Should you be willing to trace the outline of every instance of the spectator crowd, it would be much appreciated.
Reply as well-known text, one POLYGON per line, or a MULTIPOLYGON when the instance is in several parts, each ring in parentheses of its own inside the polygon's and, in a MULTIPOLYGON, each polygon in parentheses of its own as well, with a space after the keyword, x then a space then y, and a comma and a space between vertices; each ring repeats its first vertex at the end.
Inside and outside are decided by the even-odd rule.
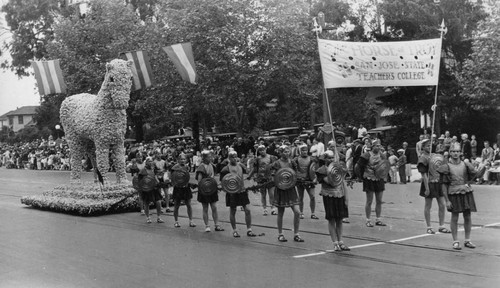
MULTIPOLYGON (((304 144, 308 146, 309 155, 315 157, 322 155, 324 151, 336 149, 342 160, 346 163, 349 175, 353 175, 354 167, 362 153, 369 151, 373 142, 377 140, 377 134, 368 134, 362 124, 353 135, 346 136, 346 141, 338 142, 321 139, 321 131, 318 135, 311 133, 306 137, 291 139, 286 137, 272 139, 239 137, 217 142, 206 139, 202 142, 199 151, 192 140, 159 140, 146 143, 126 143, 126 150, 128 171, 140 170, 148 156, 159 161, 163 160, 167 165, 174 165, 178 155, 183 154, 187 155, 188 165, 193 173, 201 163, 201 150, 208 150, 212 152, 214 163, 219 171, 225 164, 229 151, 235 150, 240 161, 250 170, 253 160, 256 156, 256 150, 259 145, 265 145, 267 154, 279 157, 278 148, 283 144, 291 146, 293 158, 300 154, 299 147, 304 144)), ((408 142, 403 142, 399 148, 388 145, 382 147, 382 152, 391 165, 387 183, 398 183, 405 184, 410 181, 411 173, 410 159, 417 159, 422 153, 422 141, 429 139, 432 144, 432 153, 440 153, 447 159, 449 148, 455 143, 459 143, 462 148, 462 158, 474 165, 477 170, 476 180, 477 184, 499 184, 500 164, 500 151, 498 141, 482 140, 483 148, 479 151, 478 141, 474 135, 469 136, 465 133, 459 136, 452 136, 448 130, 442 136, 421 134, 414 150, 409 148, 408 142)), ((70 170, 70 152, 64 137, 54 139, 50 135, 48 139, 41 139, 26 143, 18 143, 11 145, 4 144, 0 146, 0 167, 4 166, 11 169, 54 170, 70 170)), ((81 161, 85 170, 90 171, 92 165, 88 158, 81 161)))

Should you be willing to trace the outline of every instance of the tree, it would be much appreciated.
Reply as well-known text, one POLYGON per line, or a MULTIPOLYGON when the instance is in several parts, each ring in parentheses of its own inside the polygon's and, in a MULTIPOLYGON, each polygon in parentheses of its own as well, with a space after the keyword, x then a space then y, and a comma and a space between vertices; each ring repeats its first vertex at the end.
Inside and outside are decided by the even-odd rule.
POLYGON ((464 69, 459 73, 458 78, 461 84, 461 93, 466 100, 467 107, 471 107, 464 113, 460 114, 453 118, 452 121, 467 128, 465 131, 475 131, 476 135, 479 139, 488 139, 493 140, 500 126, 500 115, 499 117, 500 101, 500 64, 498 60, 500 56, 500 3, 494 1, 489 17, 479 23, 478 27, 473 35, 472 46, 472 52, 469 57, 464 63, 464 69), (470 121, 463 121, 463 118, 470 119, 470 121), (478 131, 477 127, 483 128, 478 131))
POLYGON ((54 33, 52 25, 54 24, 54 15, 57 13, 63 13, 67 15, 72 12, 72 8, 66 9, 64 0, 49 0, 45 1, 31 0, 11 0, 2 7, 2 12, 6 12, 6 21, 13 35, 11 42, 5 43, 5 47, 9 52, 12 58, 12 63, 5 62, 1 64, 1 68, 14 70, 18 76, 27 76, 29 71, 25 70, 30 66, 29 60, 40 60, 47 56, 47 44, 51 42, 54 38, 54 33))
MULTIPOLYGON (((446 120, 458 114, 468 107, 465 95, 461 94, 459 88, 461 84, 455 75, 464 69, 463 64, 466 58, 471 52, 470 37, 478 26, 478 22, 486 16, 482 7, 465 0, 443 0, 438 6, 431 1, 417 0, 402 1, 392 0, 384 0, 377 8, 381 16, 385 21, 386 30, 372 35, 378 40, 383 41, 419 40, 439 37, 438 28, 443 18, 448 29, 448 33, 444 36, 438 95, 438 107, 436 123, 438 134, 442 129, 459 130, 446 120)), ((408 134, 407 142, 414 140, 419 132, 419 114, 421 110, 432 115, 431 107, 434 101, 434 91, 430 91, 425 87, 400 87, 394 91, 393 97, 387 97, 383 99, 384 104, 400 113, 387 118, 391 124, 404 126, 408 134)))

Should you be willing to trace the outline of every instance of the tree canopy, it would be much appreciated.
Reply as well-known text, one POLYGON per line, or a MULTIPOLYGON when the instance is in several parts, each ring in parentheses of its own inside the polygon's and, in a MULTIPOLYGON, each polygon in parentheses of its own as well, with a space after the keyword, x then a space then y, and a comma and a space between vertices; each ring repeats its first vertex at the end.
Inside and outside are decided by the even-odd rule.
MULTIPOLYGON (((282 126, 310 125, 320 121, 323 89, 315 35, 312 31, 312 18, 322 11, 331 30, 321 33, 321 38, 349 41, 395 41, 439 38, 438 28, 444 18, 448 31, 443 40, 443 55, 438 91, 439 101, 437 129, 452 129, 458 126, 467 127, 467 123, 454 121, 486 107, 498 106, 498 63, 490 60, 498 56, 498 9, 489 18, 481 6, 466 0, 441 0, 439 6, 428 0, 392 0, 349 3, 339 0, 302 1, 298 0, 127 0, 92 0, 85 16, 79 15, 75 6, 65 6, 65 1, 10 0, 2 9, 7 15, 7 22, 14 36, 6 47, 13 58, 12 62, 1 64, 4 69, 14 69, 19 76, 26 75, 29 60, 59 59, 68 88, 67 95, 45 95, 37 118, 41 125, 52 125, 57 119, 58 106, 65 96, 84 92, 97 94, 103 79, 105 63, 120 56, 122 52, 142 50, 148 52, 156 83, 153 87, 132 93, 128 115, 136 137, 152 139, 175 133, 180 126, 192 126, 196 132, 199 125, 205 132, 215 126, 220 132, 237 132, 249 134, 282 126), (162 47, 182 42, 192 42, 199 82, 195 85, 183 82, 162 47), (276 107, 269 108, 265 103, 276 102, 276 107)), ((399 112, 389 118, 389 122, 406 127, 401 135, 407 139, 417 139, 419 111, 429 112, 434 100, 434 91, 426 87, 397 87, 392 96, 381 99, 385 105, 399 112)), ((366 89, 353 89, 332 90, 332 114, 336 121, 347 123, 369 122, 373 117, 373 104, 365 99, 366 89)))

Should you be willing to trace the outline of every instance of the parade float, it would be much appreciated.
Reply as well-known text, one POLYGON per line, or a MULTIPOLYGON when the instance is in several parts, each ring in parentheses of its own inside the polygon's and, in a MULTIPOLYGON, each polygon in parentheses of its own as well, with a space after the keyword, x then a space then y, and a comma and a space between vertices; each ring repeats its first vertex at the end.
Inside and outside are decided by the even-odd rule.
POLYGON ((77 215, 98 215, 138 210, 138 197, 136 191, 126 177, 125 164, 125 152, 124 143, 127 117, 126 110, 129 101, 132 82, 131 61, 116 59, 106 64, 106 75, 100 90, 97 95, 84 93, 71 96, 64 100, 60 109, 60 118, 71 153, 71 168, 69 184, 58 186, 51 190, 35 195, 29 195, 21 198, 21 203, 35 208, 77 215), (82 160, 85 156, 89 157, 94 168, 94 182, 85 182, 81 180, 82 160), (110 162, 112 163, 116 176, 116 183, 109 179, 110 162))

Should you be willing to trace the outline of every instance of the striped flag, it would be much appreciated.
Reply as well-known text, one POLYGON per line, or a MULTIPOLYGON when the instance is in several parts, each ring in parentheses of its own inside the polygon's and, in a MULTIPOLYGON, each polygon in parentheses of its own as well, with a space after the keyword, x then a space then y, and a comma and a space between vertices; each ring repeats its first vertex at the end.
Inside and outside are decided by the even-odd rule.
POLYGON ((174 63, 181 76, 183 80, 184 80, 196 85, 197 77, 194 59, 191 43, 187 42, 188 43, 183 43, 171 45, 172 46, 163 47, 163 49, 174 63))
POLYGON ((39 61, 31 61, 31 64, 34 70, 37 83, 40 95, 47 95, 57 93, 65 93, 67 88, 60 67, 59 60, 39 61))
POLYGON ((153 76, 152 71, 147 53, 144 51, 137 51, 133 52, 128 52, 122 53, 126 58, 127 60, 131 60, 135 63, 131 66, 133 77, 133 91, 147 88, 153 86, 153 76))

